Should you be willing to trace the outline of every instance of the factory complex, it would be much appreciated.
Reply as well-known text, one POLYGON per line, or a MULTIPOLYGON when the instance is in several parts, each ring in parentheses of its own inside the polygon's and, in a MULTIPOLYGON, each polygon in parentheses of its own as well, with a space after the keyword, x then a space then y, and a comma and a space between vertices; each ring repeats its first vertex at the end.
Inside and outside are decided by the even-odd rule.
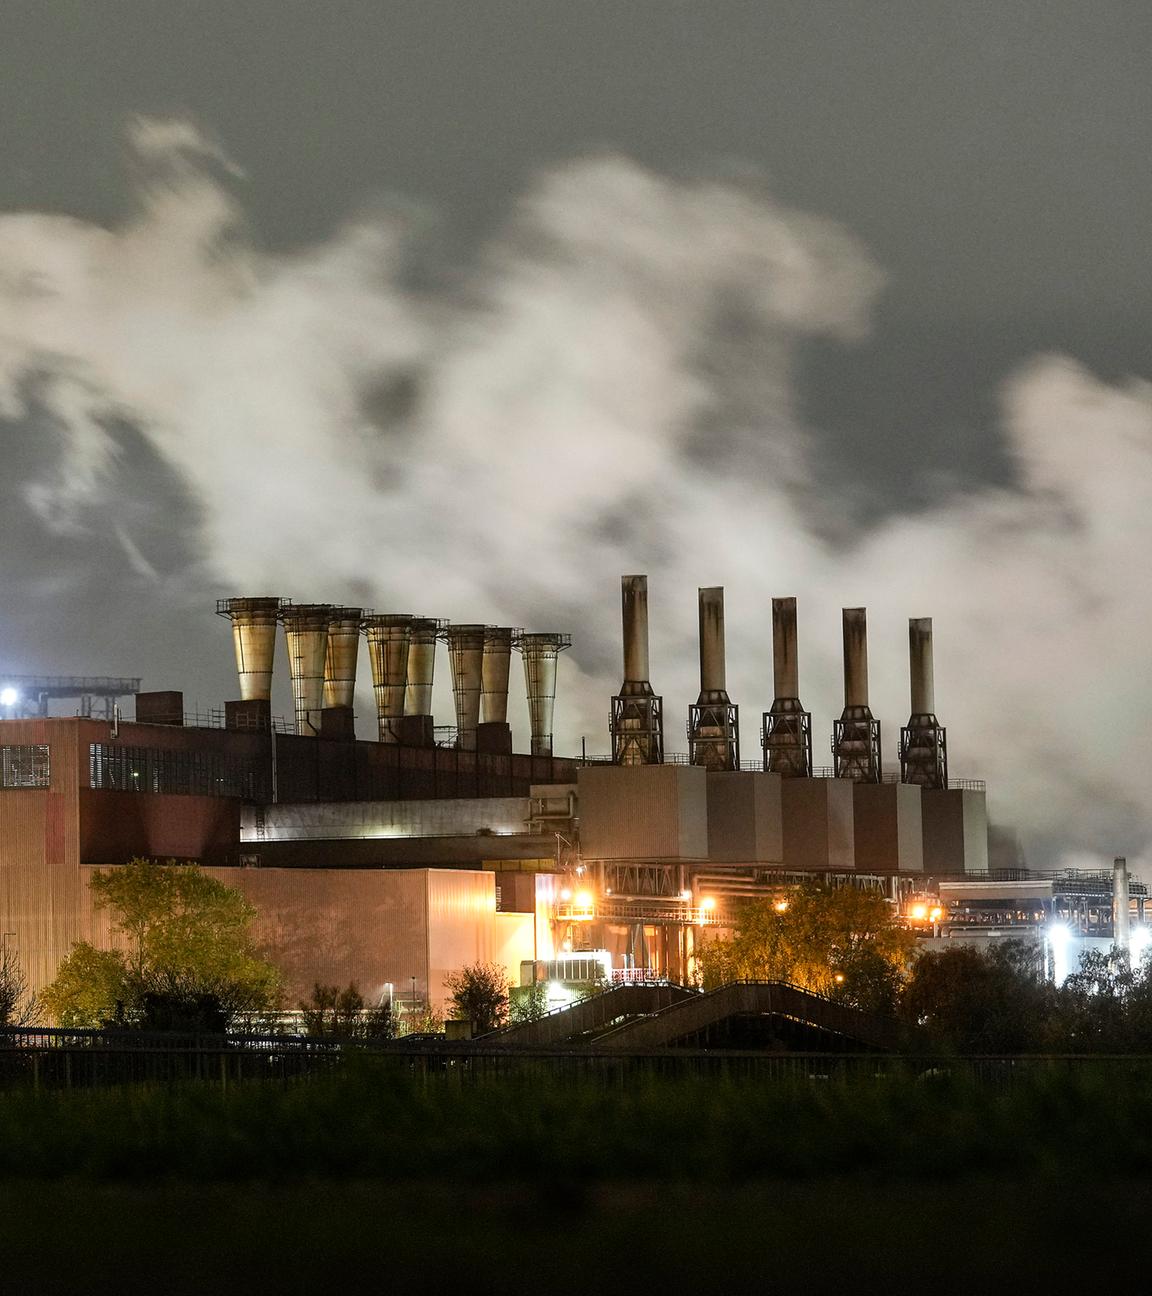
MULTIPOLYGON (((739 711, 726 692, 723 589, 700 589, 700 693, 687 718, 687 754, 666 752, 663 704, 649 677, 646 577, 622 578, 623 682, 610 704, 610 757, 589 759, 555 754, 552 735, 558 664, 570 636, 264 597, 222 599, 216 611, 231 624, 240 694, 213 718, 186 716, 181 692, 140 692, 137 681, 9 680, 0 725, 0 919, 35 988, 48 983, 75 940, 112 941, 106 915, 92 911, 89 873, 136 857, 196 862, 253 901, 261 940, 294 1001, 318 982, 358 985, 370 1002, 441 1007, 447 974, 478 961, 502 963, 514 983, 690 982, 698 943, 730 929, 741 898, 780 895, 807 877, 880 891, 927 935, 947 936, 948 908, 962 909, 972 928, 1031 927, 1063 914, 1058 883, 990 876, 983 784, 949 778, 945 730, 935 716, 931 620, 910 621, 910 714, 898 743, 899 771, 883 765, 880 726, 869 708, 866 612, 844 609, 844 708, 832 729, 832 766, 814 766, 812 717, 800 700, 796 600, 773 599, 773 702, 761 718, 757 759, 741 759, 739 711), (513 653, 522 658, 530 724, 528 751, 515 752, 507 709, 513 653), (372 739, 357 738, 353 710, 361 642, 367 646, 376 713, 372 739), (281 634, 287 650, 295 715, 285 726, 270 714, 274 661, 281 634), (440 647, 448 649, 456 724, 440 729, 432 716, 432 688, 440 647), (50 715, 51 700, 80 697, 77 716, 50 715), (134 720, 124 719, 117 698, 134 698, 134 720)), ((1112 901, 1089 888, 1075 901, 1101 930, 1112 901)), ((1133 884, 1133 899, 1142 914, 1143 888, 1133 884)))

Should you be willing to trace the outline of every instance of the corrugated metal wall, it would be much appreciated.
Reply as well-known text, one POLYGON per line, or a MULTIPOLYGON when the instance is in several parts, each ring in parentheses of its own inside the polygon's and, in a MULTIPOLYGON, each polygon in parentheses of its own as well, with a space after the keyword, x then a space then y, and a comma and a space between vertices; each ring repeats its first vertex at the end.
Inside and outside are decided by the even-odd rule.
POLYGON ((241 827, 243 841, 324 840, 450 836, 473 836, 482 831, 506 835, 526 832, 531 803, 528 797, 476 799, 313 803, 244 808, 241 827))

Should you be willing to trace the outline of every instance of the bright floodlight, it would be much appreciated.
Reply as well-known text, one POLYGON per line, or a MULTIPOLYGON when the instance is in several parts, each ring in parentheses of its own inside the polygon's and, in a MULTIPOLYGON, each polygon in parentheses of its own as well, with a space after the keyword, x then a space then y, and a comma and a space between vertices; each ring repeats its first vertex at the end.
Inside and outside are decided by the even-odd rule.
POLYGON ((1065 923, 1055 922, 1050 924, 1047 930, 1048 939, 1053 946, 1062 948, 1066 946, 1071 939, 1072 935, 1070 928, 1065 923))
POLYGON ((1152 940, 1152 929, 1143 924, 1136 924, 1131 928, 1129 940, 1129 950, 1131 962, 1135 964, 1141 961, 1152 940))
POLYGON ((15 705, 19 697, 18 691, 14 688, 10 686, 5 686, 0 692, 0 705, 7 707, 11 707, 15 705))

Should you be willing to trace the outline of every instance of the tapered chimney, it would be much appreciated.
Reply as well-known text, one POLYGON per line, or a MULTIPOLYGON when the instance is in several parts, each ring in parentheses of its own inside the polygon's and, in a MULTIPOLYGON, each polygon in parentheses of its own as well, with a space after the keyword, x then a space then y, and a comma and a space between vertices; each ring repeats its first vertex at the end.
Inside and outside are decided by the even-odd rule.
POLYGON ((487 627, 485 633, 482 666, 482 719, 484 723, 507 724, 508 693, 513 630, 505 627, 487 627))
POLYGON ((356 607, 333 607, 328 632, 323 699, 324 708, 352 708, 354 704, 360 631, 363 609, 356 607))
POLYGON ((914 618, 909 621, 910 688, 910 717, 908 723, 901 731, 900 746, 901 778, 903 782, 929 788, 942 789, 948 787, 946 736, 934 713, 934 688, 932 618, 914 618))
POLYGON ((796 598, 773 598, 772 605, 773 627, 773 666, 775 694, 771 710, 763 715, 763 769, 789 777, 810 777, 812 770, 811 739, 811 714, 805 711, 799 698, 798 648, 796 598))
POLYGON ((461 750, 476 751, 483 678, 483 662, 486 626, 480 624, 451 625, 442 632, 448 642, 457 726, 457 747, 461 750))
POLYGON ((437 638, 441 629, 441 621, 429 618, 416 618, 411 622, 407 665, 407 684, 404 703, 404 715, 409 716, 431 717, 433 713, 432 701, 437 638))
POLYGON ((620 693, 613 698, 610 720, 614 762, 621 765, 660 764, 663 760, 663 731, 662 698, 654 694, 649 678, 648 599, 646 574, 621 577, 622 597, 623 662, 624 677, 620 693))
POLYGON ((279 610, 279 617, 284 626, 291 675, 297 735, 318 736, 321 729, 328 631, 333 609, 330 604, 294 604, 283 600, 279 610))
POLYGON ((522 633, 517 636, 516 645, 521 653, 524 667, 530 724, 531 755, 536 756, 551 756, 553 752, 553 727, 558 657, 559 653, 570 647, 572 638, 566 634, 546 632, 542 633, 522 633))
POLYGON ((276 597, 242 597, 218 600, 216 613, 231 620, 241 699, 245 701, 270 701, 280 598, 276 597))
POLYGON ((863 782, 880 782, 882 778, 880 736, 880 725, 870 711, 868 699, 867 621, 866 608, 847 608, 843 611, 844 707, 840 720, 835 723, 832 745, 836 777, 863 782))
POLYGON ((368 648, 378 720, 379 742, 393 744, 401 742, 401 722, 404 715, 411 628, 414 618, 409 614, 377 614, 363 618, 362 625, 368 648))
POLYGON ((724 592, 722 587, 709 587, 698 590, 699 607, 700 693, 696 704, 689 708, 688 734, 690 763, 716 770, 739 769, 738 725, 738 708, 730 702, 726 689, 724 622, 724 592))

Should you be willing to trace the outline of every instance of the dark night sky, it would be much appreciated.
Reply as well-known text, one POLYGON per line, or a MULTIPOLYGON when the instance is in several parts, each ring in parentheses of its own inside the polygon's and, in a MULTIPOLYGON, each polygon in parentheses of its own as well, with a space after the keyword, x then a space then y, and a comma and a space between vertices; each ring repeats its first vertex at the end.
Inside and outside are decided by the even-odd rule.
MULTIPOLYGON (((984 526, 1003 490, 1025 492, 1024 514, 1050 493, 1046 467, 1023 487, 1030 453, 1006 437, 1005 386, 1040 356, 1061 352, 1085 368, 1084 383, 1114 384, 1150 374, 1152 269, 1149 246, 1152 10, 1139 3, 821 3, 556 0, 356 3, 8 0, 0 61, 0 208, 117 230, 138 210, 137 171, 126 138, 135 117, 189 122, 242 172, 210 158, 203 164, 242 209, 249 257, 299 267, 312 249, 338 244, 349 220, 400 219, 418 233, 393 281, 441 310, 461 311, 494 263, 544 264, 507 232, 512 215, 542 174, 575 174, 582 159, 619 155, 669 183, 730 185, 847 229, 884 276, 861 336, 806 325, 787 335, 780 408, 804 433, 803 509, 821 557, 780 558, 785 591, 805 597, 808 577, 835 601, 897 606, 900 582, 840 590, 825 569, 869 528, 875 563, 925 560, 901 530, 926 517, 932 535, 984 526)), ((42 390, 62 356, 88 344, 30 342, 17 296, 0 304, 0 393, 8 370, 0 575, 8 592, 0 661, 10 669, 141 672, 156 688, 184 683, 192 696, 217 705, 231 688, 226 647, 206 608, 231 575, 203 524, 220 502, 149 429, 149 414, 124 397, 101 425, 108 461, 75 484, 69 525, 47 525, 33 486, 84 452, 57 400, 42 390)), ((454 399, 429 407, 425 394, 442 390, 437 345, 402 363, 358 361, 357 382, 390 412, 376 419, 400 447, 420 422, 393 412, 411 401, 450 422, 454 399)), ((716 485, 701 447, 732 445, 730 402, 746 371, 737 344, 699 346, 682 372, 710 373, 719 395, 694 444, 677 445, 682 482, 716 485)), ((568 732, 599 721, 615 671, 615 589, 608 583, 578 663, 590 700, 568 732)), ((1113 756, 1060 750, 1056 783, 1018 781, 1004 808, 1018 818, 1026 796, 1057 794, 1098 801, 1113 756)), ((983 742, 1029 731, 1017 758, 1031 765, 1055 743, 1040 693, 998 731, 993 711, 1014 690, 1006 685, 975 726, 983 742)), ((1083 606, 1081 586, 1113 552, 1104 546, 1030 624, 1083 606)), ((619 569, 661 569, 661 542, 616 547, 619 569)), ((380 573, 406 568, 410 536, 381 534, 380 573)), ((669 561, 668 568, 704 583, 732 581, 721 549, 708 571, 669 561)), ((1116 802, 1141 833, 1152 817, 1134 784, 1116 802)), ((342 567, 336 598, 363 588, 382 606, 379 583, 342 567)), ((1142 758, 1143 724, 1134 721, 1118 736, 1123 764, 1142 758)), ((1089 701, 1106 717, 1131 704, 1100 679, 1089 701)), ((838 646, 832 629, 813 668, 822 700, 838 646)), ((980 622, 979 603, 942 600, 959 628, 980 622)), ((1119 592, 1101 613, 1115 636, 1130 634, 1119 592)), ((554 615, 570 615, 585 596, 561 580, 554 615)), ((487 537, 507 582, 522 579, 516 559, 487 537)), ((1041 549, 1061 530, 1048 519, 1022 547, 1041 549)), ((1107 509, 1111 479, 1074 506, 1107 509)), ((1084 438, 1073 430, 1064 469, 1077 472, 1084 438)), ((971 579, 941 564, 942 588, 971 579)), ((1045 574, 1063 561, 1050 550, 1034 560, 1045 574)), ((721 332, 730 306, 726 297, 708 324, 721 332)), ((899 692, 893 683, 889 726, 901 722, 899 692)), ((471 620, 466 608, 415 608, 471 620)), ((1043 660, 1048 632, 1026 650, 1043 660)), ((1059 664, 1044 679, 1059 690, 1059 664)))

